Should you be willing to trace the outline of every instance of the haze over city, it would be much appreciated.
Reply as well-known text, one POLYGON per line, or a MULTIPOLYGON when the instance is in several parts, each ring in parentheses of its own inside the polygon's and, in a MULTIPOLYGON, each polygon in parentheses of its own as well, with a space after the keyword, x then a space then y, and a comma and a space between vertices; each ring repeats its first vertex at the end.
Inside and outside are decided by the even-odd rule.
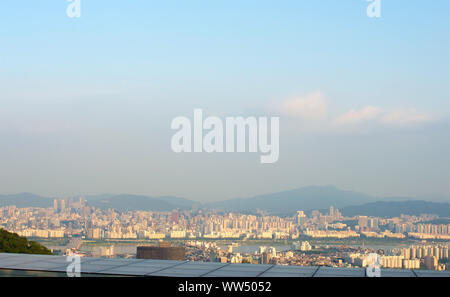
POLYGON ((407 288, 449 286, 442 283, 430 286, 418 284, 425 278, 438 282, 450 272, 450 0, 283 0, 213 0, 164 1, 56 0, 52 1, 0 1, 0 280, 5 280, 4 288, 16 288, 11 281, 19 277, 21 289, 26 278, 74 278, 95 279, 94 287, 103 293, 123 288, 129 296, 135 290, 185 296, 289 295, 311 285, 310 278, 322 278, 321 292, 328 288, 332 295, 354 287, 360 277, 395 278, 389 293, 404 296, 407 288), (113 284, 98 285, 99 278, 113 278, 113 284), (412 285, 402 283, 403 279, 413 279, 412 285), (121 279, 137 283, 120 285, 121 279))
POLYGON ((377 196, 402 196, 450 201, 450 149, 450 26, 448 1, 384 1, 381 19, 371 19, 366 16, 367 1, 284 1, 282 5, 260 1, 186 1, 175 4, 164 1, 138 1, 132 2, 84 1, 80 19, 70 19, 64 13, 67 3, 63 1, 50 1, 30 6, 13 0, 0 3, 0 134, 1 194, 29 192, 52 197, 110 193, 116 194, 173 195, 204 202, 270 193, 312 185, 332 185, 377 196), (194 108, 202 108, 206 115, 227 116, 280 116, 280 157, 277 163, 261 165, 258 154, 245 153, 205 154, 176 154, 170 150, 171 120, 178 116, 193 117, 194 108))

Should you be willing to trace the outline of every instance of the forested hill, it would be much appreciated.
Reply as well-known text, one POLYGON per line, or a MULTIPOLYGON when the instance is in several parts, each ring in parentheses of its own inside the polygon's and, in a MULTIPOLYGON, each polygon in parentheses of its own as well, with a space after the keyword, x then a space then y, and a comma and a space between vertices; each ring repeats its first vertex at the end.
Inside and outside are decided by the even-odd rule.
POLYGON ((30 241, 23 237, 20 237, 18 234, 9 232, 3 229, 0 229, 0 253, 14 253, 37 254, 48 254, 48 255, 52 254, 50 250, 38 243, 33 241, 30 241))

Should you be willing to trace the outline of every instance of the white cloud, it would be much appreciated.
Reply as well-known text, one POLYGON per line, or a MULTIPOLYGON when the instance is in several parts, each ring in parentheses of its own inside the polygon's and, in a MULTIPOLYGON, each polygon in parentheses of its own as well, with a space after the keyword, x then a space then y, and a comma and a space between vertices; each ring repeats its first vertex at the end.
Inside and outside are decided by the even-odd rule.
POLYGON ((279 102, 272 105, 272 109, 283 116, 291 117, 296 120, 301 120, 300 125, 296 122, 296 129, 302 129, 307 130, 316 129, 327 130, 337 128, 354 128, 358 129, 362 127, 374 127, 376 126, 405 127, 428 123, 434 121, 435 117, 431 114, 424 112, 420 112, 412 108, 408 109, 388 109, 373 105, 369 105, 359 109, 352 109, 333 118, 327 115, 327 105, 322 92, 315 92, 303 96, 279 102))
POLYGON ((352 110, 339 116, 334 120, 334 124, 338 126, 353 125, 353 126, 371 121, 378 124, 392 126, 408 126, 425 123, 433 121, 433 116, 427 113, 419 112, 413 109, 385 110, 379 107, 367 106, 359 110, 352 110))
POLYGON ((317 120, 324 119, 327 114, 327 106, 324 97, 323 93, 319 92, 315 92, 304 96, 284 101, 275 105, 275 110, 283 115, 297 118, 305 120, 317 120))
POLYGON ((380 115, 383 111, 381 108, 372 106, 368 106, 358 110, 350 110, 349 112, 345 113, 335 119, 334 124, 339 125, 358 124, 362 122, 373 120, 380 116, 380 115))

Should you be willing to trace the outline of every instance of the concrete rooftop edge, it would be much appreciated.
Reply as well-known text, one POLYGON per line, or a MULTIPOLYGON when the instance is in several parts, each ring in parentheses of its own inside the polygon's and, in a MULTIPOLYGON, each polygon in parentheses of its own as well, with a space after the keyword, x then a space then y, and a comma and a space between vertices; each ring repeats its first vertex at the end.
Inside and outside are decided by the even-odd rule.
MULTIPOLYGON (((198 262, 163 260, 129 259, 113 258, 102 258, 80 257, 80 274, 90 276, 133 276, 166 277, 366 277, 365 268, 339 268, 319 266, 287 266, 267 264, 237 264, 210 262, 198 262)), ((71 263, 67 257, 63 256, 39 255, 4 253, 0 253, 0 275, 7 276, 15 276, 14 272, 35 272, 35 276, 39 276, 39 272, 46 273, 46 276, 54 274, 66 274, 68 268, 71 263)), ((450 271, 409 270, 393 269, 381 269, 381 277, 450 277, 450 271)))

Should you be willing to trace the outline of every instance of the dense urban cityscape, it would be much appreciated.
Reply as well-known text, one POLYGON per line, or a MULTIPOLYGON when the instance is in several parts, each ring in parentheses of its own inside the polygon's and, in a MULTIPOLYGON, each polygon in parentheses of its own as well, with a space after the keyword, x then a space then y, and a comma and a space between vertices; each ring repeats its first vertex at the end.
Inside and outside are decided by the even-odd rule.
POLYGON ((170 212, 138 211, 119 212, 113 209, 102 209, 90 206, 86 200, 81 197, 77 198, 54 199, 53 207, 47 208, 6 206, 0 208, 0 227, 28 238, 32 238, 52 249, 55 254, 77 253, 84 256, 121 257, 129 258, 136 257, 136 247, 141 246, 180 246, 185 248, 185 260, 206 262, 270 264, 312 266, 351 267, 367 267, 366 257, 370 253, 378 253, 381 257, 381 265, 386 268, 450 270, 449 259, 450 224, 447 218, 442 218, 432 214, 425 214, 418 216, 401 215, 400 217, 388 218, 362 216, 344 217, 339 210, 332 206, 326 211, 314 210, 310 212, 299 210, 293 215, 284 217, 269 215, 262 212, 251 214, 224 212, 200 209, 194 210, 175 210, 170 212))

